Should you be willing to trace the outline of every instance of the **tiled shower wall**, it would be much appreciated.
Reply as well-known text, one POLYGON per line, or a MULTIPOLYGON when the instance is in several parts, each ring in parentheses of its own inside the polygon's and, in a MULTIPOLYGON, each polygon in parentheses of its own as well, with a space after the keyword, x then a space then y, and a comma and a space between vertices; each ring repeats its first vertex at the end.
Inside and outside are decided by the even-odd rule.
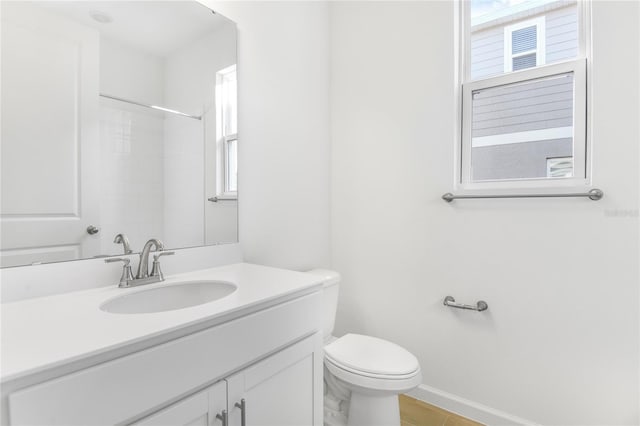
POLYGON ((100 207, 102 228, 101 253, 117 253, 112 240, 117 233, 126 233, 134 250, 138 252, 149 238, 163 238, 164 218, 164 134, 162 114, 128 107, 116 101, 106 100, 101 102, 100 114, 101 186, 100 207))

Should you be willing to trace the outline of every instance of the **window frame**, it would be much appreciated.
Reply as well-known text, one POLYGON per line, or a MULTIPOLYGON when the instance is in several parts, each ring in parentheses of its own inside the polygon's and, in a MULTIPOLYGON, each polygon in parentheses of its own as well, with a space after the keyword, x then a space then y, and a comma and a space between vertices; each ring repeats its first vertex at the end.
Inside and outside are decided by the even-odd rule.
POLYGON ((489 187, 493 188, 526 187, 551 187, 586 184, 585 180, 586 172, 586 152, 582 149, 577 149, 576 141, 584 141, 586 137, 586 91, 578 88, 586 89, 586 64, 584 60, 579 60, 555 63, 550 65, 523 70, 471 82, 463 85, 462 140, 462 182, 469 188, 478 188, 489 187), (549 178, 530 178, 475 182, 471 180, 472 152, 472 95, 474 91, 513 84, 522 83, 532 80, 564 74, 569 72, 573 72, 574 84, 573 139, 574 147, 573 155, 574 159, 574 177, 553 179, 549 178))
MULTIPOLYGON (((226 75, 235 71, 237 80, 237 66, 234 64, 216 72, 216 112, 217 168, 216 191, 218 199, 236 200, 238 196, 237 188, 233 192, 229 187, 229 156, 228 143, 235 140, 238 145, 238 133, 229 134, 225 134, 225 112, 222 86, 226 75)), ((237 163, 236 165, 236 173, 237 171, 237 163)))
POLYGON ((513 72, 513 59, 535 53, 536 55, 536 67, 546 64, 546 18, 544 15, 539 17, 520 22, 510 25, 504 27, 504 73, 513 72), (535 49, 515 54, 512 53, 513 42, 512 38, 513 32, 533 26, 536 26, 536 47, 535 49))
MULTIPOLYGON (((456 31, 458 51, 456 58, 457 81, 456 90, 456 111, 457 123, 455 135, 455 177, 454 188, 459 191, 477 194, 487 190, 503 194, 509 194, 526 191, 527 189, 548 191, 549 193, 558 192, 561 188, 588 189, 591 184, 592 143, 591 139, 592 113, 589 103, 591 88, 591 29, 590 22, 591 0, 576 1, 578 20, 578 50, 575 59, 543 65, 490 77, 471 80, 471 51, 470 0, 461 0, 456 3, 458 17, 456 31), (471 95, 475 90, 552 76, 568 72, 574 72, 574 121, 573 125, 574 157, 574 178, 533 178, 475 182, 471 182, 471 95), (578 118, 578 111, 583 111, 578 118)), ((530 27, 531 18, 522 22, 529 22, 530 27)))
MULTIPOLYGON (((223 191, 221 196, 226 197, 237 197, 237 181, 236 184, 236 189, 232 190, 230 187, 230 177, 229 175, 232 169, 229 165, 230 154, 229 153, 229 143, 234 141, 238 143, 237 133, 223 136, 223 156, 224 160, 223 169, 224 178, 223 191)), ((237 162, 235 168, 234 168, 237 174, 237 162)), ((236 148, 236 156, 237 154, 237 146, 236 148)))

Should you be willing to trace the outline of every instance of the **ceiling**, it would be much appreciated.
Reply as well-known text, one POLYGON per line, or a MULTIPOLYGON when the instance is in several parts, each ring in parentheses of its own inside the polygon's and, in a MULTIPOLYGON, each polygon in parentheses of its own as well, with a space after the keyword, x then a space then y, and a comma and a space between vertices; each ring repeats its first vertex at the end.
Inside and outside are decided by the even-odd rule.
POLYGON ((99 30, 101 35, 119 42, 161 57, 165 57, 181 47, 204 37, 230 21, 220 15, 214 13, 203 5, 194 1, 37 1, 33 4, 99 30), (91 16, 96 13, 106 15, 113 19, 111 23, 99 23, 91 16))

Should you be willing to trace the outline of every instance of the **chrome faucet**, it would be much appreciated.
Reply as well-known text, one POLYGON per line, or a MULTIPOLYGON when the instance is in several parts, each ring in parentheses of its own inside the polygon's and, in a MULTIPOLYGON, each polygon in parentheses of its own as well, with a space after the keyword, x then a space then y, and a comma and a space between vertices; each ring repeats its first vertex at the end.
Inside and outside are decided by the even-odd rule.
POLYGON ((113 241, 114 243, 119 244, 123 244, 123 250, 125 255, 131 254, 132 252, 129 241, 125 234, 121 233, 120 233, 115 236, 115 237, 113 241))
POLYGON ((146 242, 140 255, 138 267, 136 275, 136 279, 140 279, 149 277, 149 273, 148 269, 149 265, 149 254, 151 250, 151 247, 155 247, 155 251, 163 251, 164 247, 163 243, 157 239, 151 239, 146 242))
POLYGON ((131 287, 146 284, 154 283, 163 281, 164 277, 160 267, 159 258, 166 255, 173 255, 174 251, 164 251, 164 245, 159 239, 150 239, 144 246, 139 259, 138 269, 135 278, 131 272, 130 259, 126 258, 111 258, 104 261, 108 263, 120 261, 124 263, 122 276, 120 277, 119 287, 131 287), (153 246, 158 253, 154 256, 153 268, 150 276, 149 274, 149 256, 153 246))

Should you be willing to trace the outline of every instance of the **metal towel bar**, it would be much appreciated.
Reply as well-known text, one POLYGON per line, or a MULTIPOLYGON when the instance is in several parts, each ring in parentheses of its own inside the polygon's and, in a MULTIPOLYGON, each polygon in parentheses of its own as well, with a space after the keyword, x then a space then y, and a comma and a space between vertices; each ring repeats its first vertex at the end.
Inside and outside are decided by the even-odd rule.
POLYGON ((222 201, 237 201, 237 198, 231 198, 233 197, 225 198, 219 197, 215 196, 217 197, 211 197, 207 198, 207 201, 216 203, 222 201))
POLYGON ((602 190, 594 188, 585 193, 570 193, 548 194, 510 194, 478 195, 455 195, 451 193, 446 193, 441 198, 447 202, 451 202, 456 199, 479 199, 502 198, 554 198, 577 197, 587 197, 592 200, 595 201, 602 199, 604 195, 602 190))
POLYGON ((127 99, 106 94, 100 93, 99 96, 105 98, 118 101, 135 105, 142 107, 153 109, 173 114, 190 118, 198 120, 202 120, 202 117, 184 113, 179 111, 159 106, 147 104, 127 99))
POLYGON ((471 305, 456 303, 454 298, 451 296, 446 296, 443 303, 446 307, 447 306, 460 309, 471 310, 482 312, 488 309, 488 304, 484 301, 478 301, 476 305, 471 305))

